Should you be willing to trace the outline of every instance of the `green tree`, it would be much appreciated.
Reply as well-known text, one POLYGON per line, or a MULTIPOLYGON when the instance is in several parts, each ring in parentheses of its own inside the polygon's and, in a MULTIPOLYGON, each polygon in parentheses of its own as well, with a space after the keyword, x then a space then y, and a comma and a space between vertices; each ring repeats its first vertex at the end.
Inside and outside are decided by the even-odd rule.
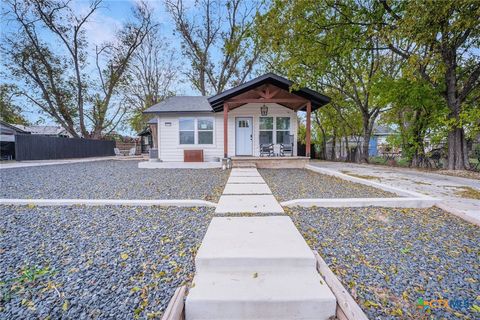
POLYGON ((378 87, 379 92, 375 92, 384 103, 391 108, 382 115, 382 121, 386 123, 396 125, 399 131, 399 144, 402 149, 402 156, 406 158, 410 161, 411 166, 420 167, 426 166, 428 161, 425 151, 425 138, 432 138, 432 130, 441 126, 438 119, 445 115, 446 111, 446 107, 444 102, 439 95, 427 82, 422 79, 408 78, 404 77, 400 78, 385 77, 382 82, 382 85, 378 87))
POLYGON ((16 94, 14 86, 5 84, 0 84, 0 119, 8 123, 13 124, 28 125, 28 122, 24 116, 22 115, 22 111, 20 107, 14 103, 13 99, 16 94))
MULTIPOLYGON (((385 107, 371 94, 384 75, 398 73, 399 66, 391 54, 385 54, 380 51, 378 40, 369 36, 367 26, 363 24, 364 12, 356 0, 338 2, 306 0, 292 1, 275 1, 266 13, 257 17, 257 32, 259 36, 257 42, 263 44, 262 48, 268 55, 267 60, 270 65, 277 66, 291 79, 296 79, 299 85, 328 90, 340 95, 342 100, 355 107, 362 120, 362 133, 363 139, 361 161, 368 162, 368 145, 375 121, 385 107), (336 9, 337 5, 341 6, 341 11, 336 9)), ((337 104, 337 108, 343 107, 344 103, 337 104)))
MULTIPOLYGON (((479 123, 480 113, 471 111, 476 105, 471 103, 473 92, 479 87, 480 67, 480 56, 479 52, 480 38, 480 2, 476 0, 460 0, 438 1, 429 0, 413 1, 402 0, 396 1, 381 0, 370 8, 364 7, 370 14, 370 23, 376 27, 372 29, 374 35, 380 38, 387 48, 407 61, 412 70, 438 91, 448 107, 449 112, 444 122, 449 128, 448 133, 448 169, 464 169, 469 167, 465 131, 466 125, 465 120, 470 123, 479 123)), ((478 95, 476 99, 478 105, 478 95)))

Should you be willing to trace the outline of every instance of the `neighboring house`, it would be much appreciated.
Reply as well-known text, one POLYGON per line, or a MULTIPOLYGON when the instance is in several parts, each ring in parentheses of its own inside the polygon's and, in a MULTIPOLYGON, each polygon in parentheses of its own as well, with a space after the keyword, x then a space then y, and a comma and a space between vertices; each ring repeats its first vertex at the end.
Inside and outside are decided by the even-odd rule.
POLYGON ((15 135, 20 134, 29 134, 29 132, 23 130, 15 126, 16 125, 9 124, 1 120, 0 121, 0 154, 1 160, 11 160, 15 158, 15 135))
POLYGON ((369 156, 373 157, 376 156, 382 156, 384 153, 393 151, 392 146, 388 143, 387 139, 389 136, 397 134, 398 132, 392 128, 388 126, 384 125, 376 125, 373 130, 372 136, 371 136, 369 144, 369 156))
POLYGON ((149 153, 149 151, 153 146, 153 139, 150 125, 156 125, 157 121, 156 117, 153 118, 147 122, 148 126, 145 129, 138 133, 139 138, 140 136, 141 146, 141 153, 149 153))
POLYGON ((33 135, 41 135, 55 137, 64 137, 71 138, 72 136, 67 130, 60 126, 53 126, 47 125, 43 126, 39 125, 28 126, 18 125, 13 125, 16 127, 24 131, 26 131, 32 134, 33 135))
MULTIPOLYGON (((163 161, 185 161, 189 156, 189 152, 201 152, 204 161, 217 161, 221 158, 232 157, 260 157, 260 145, 272 144, 277 156, 280 144, 290 141, 294 144, 293 155, 296 155, 297 127, 297 112, 306 111, 308 120, 311 112, 326 104, 331 100, 327 96, 306 88, 291 90, 292 82, 275 74, 269 73, 211 97, 197 96, 177 96, 171 97, 147 109, 144 113, 153 116, 150 127, 153 138, 153 146, 158 149, 158 158, 163 161)), ((307 121, 307 142, 310 140, 310 123, 307 121)), ((310 143, 307 144, 306 155, 310 157, 310 143)))
MULTIPOLYGON (((388 143, 387 139, 389 136, 397 134, 397 131, 390 127, 385 125, 375 125, 369 142, 369 157, 382 156, 386 153, 395 152, 399 154, 400 150, 394 148, 388 143)), ((363 145, 363 136, 352 136, 348 138, 348 148, 351 149, 347 151, 347 144, 345 141, 345 136, 337 140, 335 146, 335 159, 345 160, 349 157, 352 162, 352 159, 358 159, 363 145), (353 152, 356 154, 351 154, 353 152)), ((332 160, 332 139, 329 139, 326 144, 327 152, 327 158, 332 160)))

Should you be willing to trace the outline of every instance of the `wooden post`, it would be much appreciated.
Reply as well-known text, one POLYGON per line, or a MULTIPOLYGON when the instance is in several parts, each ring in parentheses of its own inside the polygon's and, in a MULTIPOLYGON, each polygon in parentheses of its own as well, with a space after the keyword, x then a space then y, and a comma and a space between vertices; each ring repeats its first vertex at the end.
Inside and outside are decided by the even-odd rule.
POLYGON ((307 102, 306 111, 306 156, 309 157, 311 156, 311 102, 309 101, 307 102))
POLYGON ((228 156, 228 111, 229 107, 227 103, 224 103, 223 109, 224 115, 224 158, 227 158, 228 156))

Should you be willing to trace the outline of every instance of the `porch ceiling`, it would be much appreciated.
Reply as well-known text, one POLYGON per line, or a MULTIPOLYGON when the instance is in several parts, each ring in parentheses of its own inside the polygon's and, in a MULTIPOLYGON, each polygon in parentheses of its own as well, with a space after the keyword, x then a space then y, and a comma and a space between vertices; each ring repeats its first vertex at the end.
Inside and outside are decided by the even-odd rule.
POLYGON ((248 103, 266 103, 273 102, 296 111, 305 106, 308 100, 272 84, 264 84, 240 94, 225 101, 229 106, 229 110, 237 108, 248 103))
POLYGON ((269 73, 256 78, 236 87, 225 91, 207 99, 214 112, 221 112, 225 103, 228 103, 230 109, 232 109, 248 103, 277 103, 294 110, 306 110, 307 101, 311 102, 311 110, 313 111, 330 102, 330 98, 320 93, 307 88, 301 88, 297 90, 291 89, 294 83, 289 80, 272 73, 269 73))

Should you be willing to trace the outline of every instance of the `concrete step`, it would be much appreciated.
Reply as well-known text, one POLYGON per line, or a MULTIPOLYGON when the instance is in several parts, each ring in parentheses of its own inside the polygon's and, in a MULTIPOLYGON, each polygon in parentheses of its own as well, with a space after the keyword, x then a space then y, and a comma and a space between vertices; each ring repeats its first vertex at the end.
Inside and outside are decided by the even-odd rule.
POLYGON ((216 214, 234 213, 284 213, 283 209, 273 195, 222 195, 220 198, 215 211, 216 214))
POLYGON ((234 176, 230 175, 229 179, 227 180, 227 184, 234 183, 265 183, 264 179, 259 175, 257 176, 234 176))
POLYGON ((262 184, 258 183, 256 184, 227 184, 223 192, 224 195, 242 195, 249 194, 253 195, 258 194, 256 195, 263 194, 273 194, 267 184, 262 184))
POLYGON ((288 216, 271 216, 269 217, 216 217, 212 219, 195 259, 197 273, 208 272, 245 272, 250 273, 267 271, 272 272, 279 272, 287 270, 296 270, 300 272, 316 269, 316 260, 311 250, 288 216))
POLYGON ((193 280, 194 286, 190 291, 186 301, 185 311, 187 320, 207 319, 211 320, 220 319, 318 319, 326 320, 335 315, 336 307, 336 298, 317 272, 313 268, 309 271, 297 272, 286 272, 226 273, 222 274, 214 273, 199 273, 193 280))
POLYGON ((326 320, 335 315, 336 307, 336 298, 316 270, 316 261, 314 255, 288 216, 271 216, 269 217, 223 217, 213 218, 196 256, 196 274, 193 281, 193 287, 187 296, 185 308, 186 320, 209 319, 213 320, 218 319, 317 319, 326 320))

